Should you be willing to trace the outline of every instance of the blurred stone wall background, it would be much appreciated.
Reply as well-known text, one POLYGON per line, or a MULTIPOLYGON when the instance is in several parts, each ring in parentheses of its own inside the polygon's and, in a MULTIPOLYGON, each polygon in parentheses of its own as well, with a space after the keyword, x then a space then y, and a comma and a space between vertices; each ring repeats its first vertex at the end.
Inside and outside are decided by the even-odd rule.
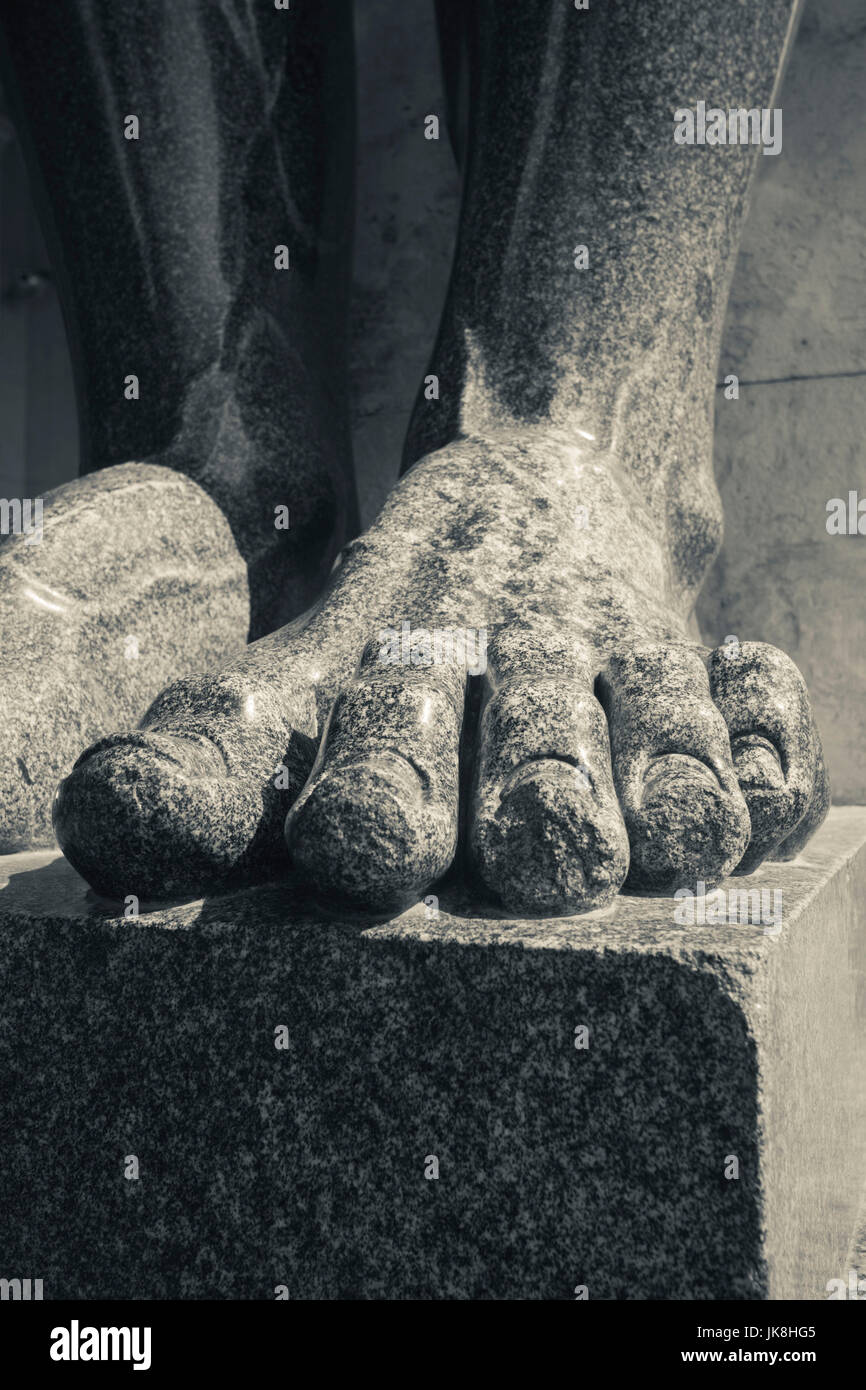
POLYGON ((809 0, 783 87, 783 151, 777 158, 764 158, 732 290, 718 380, 734 371, 742 382, 739 401, 729 401, 717 390, 715 466, 726 514, 726 543, 697 610, 705 638, 715 642, 730 633, 775 643, 792 655, 809 685, 828 757, 836 801, 866 802, 866 536, 827 534, 827 501, 855 491, 866 498, 866 5, 863 0, 809 0))
MULTIPOLYGON (((863 457, 866 432, 866 151, 866 7, 863 0, 808 0, 782 93, 783 149, 780 157, 760 159, 760 175, 734 283, 718 380, 732 372, 740 378, 740 399, 729 402, 717 391, 716 470, 726 509, 726 543, 698 607, 705 640, 713 646, 730 634, 777 643, 797 661, 810 686, 824 737, 837 801, 866 801, 866 537, 828 535, 826 501, 856 490, 866 497, 863 457)), ((449 273, 459 201, 459 181, 447 139, 432 0, 356 0, 359 114, 358 192, 352 383, 355 451, 364 521, 371 520, 396 476, 409 414, 427 361, 449 273), (443 118, 442 139, 424 140, 424 116, 443 118)), ((61 320, 16 143, 0 102, 0 496, 37 495, 78 470, 75 413, 61 320)))

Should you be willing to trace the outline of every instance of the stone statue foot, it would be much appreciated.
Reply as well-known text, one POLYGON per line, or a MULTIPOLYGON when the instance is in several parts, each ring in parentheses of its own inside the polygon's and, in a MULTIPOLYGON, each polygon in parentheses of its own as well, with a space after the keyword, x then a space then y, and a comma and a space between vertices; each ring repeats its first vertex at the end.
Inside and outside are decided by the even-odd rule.
POLYGON ((691 598, 678 587, 668 539, 653 526, 633 479, 583 431, 575 439, 527 429, 461 439, 421 460, 399 483, 372 529, 348 547, 326 593, 307 617, 255 643, 237 661, 209 676, 178 681, 156 700, 136 732, 105 738, 84 753, 58 792, 54 824, 66 856, 98 891, 113 898, 187 896, 295 869, 316 891, 365 909, 392 910, 418 899, 464 853, 470 869, 507 910, 551 915, 584 911, 608 902, 622 887, 664 893, 796 852, 827 811, 826 773, 804 683, 790 660, 774 647, 743 641, 704 650, 688 628, 691 598))
POLYGON ((70 770, 80 747, 117 721, 136 722, 165 683, 177 673, 203 669, 243 648, 250 619, 246 568, 221 510, 196 483, 169 468, 129 463, 64 484, 35 503, 21 531, 0 541, 0 630, 4 639, 0 678, 0 853, 54 844, 50 810, 58 779, 70 770))

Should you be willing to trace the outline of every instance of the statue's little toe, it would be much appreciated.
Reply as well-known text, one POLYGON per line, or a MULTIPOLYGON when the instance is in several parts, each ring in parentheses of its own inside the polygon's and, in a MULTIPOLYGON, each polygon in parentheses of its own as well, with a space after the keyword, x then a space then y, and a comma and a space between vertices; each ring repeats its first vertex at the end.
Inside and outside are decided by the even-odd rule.
POLYGON ((828 802, 826 776, 805 682, 793 662, 779 649, 759 641, 718 647, 709 658, 709 676, 713 697, 727 724, 735 769, 749 810, 751 825, 750 844, 739 866, 739 872, 751 872, 798 828, 809 812, 822 818, 828 802))
POLYGON ((103 741, 80 760, 61 788, 54 820, 67 857, 96 888, 113 897, 194 895, 291 870, 316 893, 365 910, 391 911, 418 900, 459 859, 505 911, 544 916, 584 912, 608 903, 622 887, 664 895, 752 868, 770 853, 794 854, 827 810, 826 779, 802 677, 782 653, 755 642, 711 654, 691 640, 671 591, 663 550, 644 529, 641 510, 608 455, 531 437, 471 442, 432 455, 407 474, 368 533, 348 550, 328 589, 304 618, 260 641, 222 671, 176 682, 154 702, 137 733, 103 741), (593 527, 575 524, 576 503, 593 517, 593 527), (470 455, 477 467, 470 483, 461 484, 470 455))

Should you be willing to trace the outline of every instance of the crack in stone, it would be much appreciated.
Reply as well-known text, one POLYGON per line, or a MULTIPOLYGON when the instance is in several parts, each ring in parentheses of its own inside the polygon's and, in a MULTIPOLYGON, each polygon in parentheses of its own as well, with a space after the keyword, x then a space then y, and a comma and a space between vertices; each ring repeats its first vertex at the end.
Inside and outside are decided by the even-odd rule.
MULTIPOLYGON (((847 371, 826 373, 806 374, 801 375, 797 374, 776 378, 748 380, 738 380, 739 387, 775 384, 786 384, 790 382, 855 378, 866 375, 866 368, 847 371)), ((728 384, 724 381, 716 384, 716 390, 723 389, 728 384)))

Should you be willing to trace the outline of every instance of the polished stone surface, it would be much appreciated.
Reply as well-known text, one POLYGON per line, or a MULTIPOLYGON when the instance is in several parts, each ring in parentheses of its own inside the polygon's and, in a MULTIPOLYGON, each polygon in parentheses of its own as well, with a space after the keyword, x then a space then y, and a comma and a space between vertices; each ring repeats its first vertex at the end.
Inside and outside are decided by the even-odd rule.
POLYGON ((773 108, 798 6, 791 0, 750 0, 737 6, 736 22, 721 24, 715 6, 683 0, 592 6, 585 12, 545 0, 531 0, 515 9, 484 0, 473 5, 447 0, 443 8, 452 21, 451 86, 464 97, 451 114, 451 128, 469 131, 457 255, 431 366, 444 388, 438 401, 420 389, 405 451, 408 464, 456 436, 534 424, 565 433, 577 444, 586 430, 639 486, 650 526, 669 555, 676 589, 693 598, 720 541, 721 509, 712 473, 711 406, 726 302, 758 153, 755 145, 680 145, 673 140, 674 113, 704 98, 720 107, 773 108))
MULTIPOLYGON (((820 1297, 847 1249, 863 1166, 863 815, 839 812, 789 865, 828 807, 821 749, 802 679, 782 651, 742 639, 710 651, 697 645, 691 607, 721 534, 707 408, 727 287, 753 163, 745 150, 679 150, 666 140, 673 108, 701 97, 770 106, 791 5, 746 3, 727 27, 708 4, 572 9, 532 0, 511 15, 495 4, 450 7, 457 26, 446 79, 459 108, 461 28, 469 19, 480 69, 460 250, 433 364, 441 394, 420 399, 406 457, 416 462, 309 615, 211 672, 173 681, 133 733, 100 734, 62 787, 56 825, 67 855, 111 901, 98 901, 56 855, 13 857, 0 878, 0 990, 7 1257, 44 1273, 49 1294, 220 1297, 453 1297, 643 1297, 820 1297), (750 893, 768 915, 758 923, 683 925, 682 912, 720 879, 729 912, 750 893), (467 637, 474 659, 422 655, 467 637), (574 265, 575 241, 586 241, 591 272, 574 265), (374 908, 389 921, 350 914, 345 902, 374 908), (266 886, 196 898, 270 876, 266 886)), ((212 46, 198 5, 160 15, 160 111, 171 159, 141 143, 144 206, 163 174, 204 198, 177 201, 181 231, 200 205, 223 232, 241 187, 250 222, 212 258, 151 238, 182 269, 168 297, 159 426, 174 433, 150 455, 196 476, 226 510, 257 585, 278 611, 272 505, 287 476, 301 488, 313 543, 301 571, 307 597, 318 589, 339 524, 339 377, 326 374, 333 304, 321 316, 323 264, 344 273, 340 250, 298 233, 303 285, 287 307, 267 302, 258 252, 277 235, 256 194, 275 185, 290 219, 273 130, 286 98, 300 130, 326 86, 315 24, 286 84, 282 39, 261 55, 231 0, 220 1, 212 46), (184 159, 231 87, 263 139, 240 150, 220 120, 213 130, 219 186, 184 159), (296 310, 317 320, 322 352, 297 364, 284 336, 296 310)), ((144 325, 153 355, 153 304, 132 294, 115 347, 125 354, 144 325)), ((128 67, 138 48, 104 9, 111 58, 128 67)), ((117 329, 97 289, 91 341, 117 329)), ((117 238, 129 234, 133 200, 118 202, 117 238)), ((106 185, 116 193, 117 151, 105 151, 106 185)), ((59 55, 39 81, 70 81, 59 55)), ((78 698, 77 668, 67 657, 58 670, 78 698)), ((153 54, 142 46, 142 101, 153 54)), ((206 585, 212 549, 196 558, 206 585)), ((148 604, 154 632, 166 608, 148 604)))
MULTIPOLYGON (((720 562, 708 575, 697 606, 703 639, 711 648, 733 632, 775 644, 791 656, 805 677, 822 734, 836 802, 866 803, 866 642, 861 595, 866 587, 866 551, 857 537, 831 537, 825 530, 827 500, 862 486, 861 451, 866 429, 866 277, 862 272, 862 233, 866 218, 866 123, 862 118, 862 93, 866 86, 866 42, 862 0, 807 0, 777 103, 784 109, 784 146, 779 158, 761 158, 732 282, 716 385, 714 469, 728 522, 720 562), (739 377, 739 399, 725 399, 723 382, 731 372, 739 377)), ((429 331, 446 287, 460 203, 446 120, 438 141, 423 139, 424 116, 445 113, 433 31, 433 0, 365 0, 357 15, 360 151, 353 359, 355 448, 363 519, 371 519, 389 488, 416 388, 428 369, 429 331)))
POLYGON ((117 723, 135 724, 164 685, 179 673, 204 670, 244 647, 249 618, 246 568, 224 515, 204 491, 183 474, 152 465, 127 464, 58 487, 44 495, 41 531, 0 538, 0 851, 54 844, 50 812, 58 781, 69 772, 82 746, 117 723))
POLYGON ((631 885, 664 891, 703 879, 714 882, 741 860, 749 839, 748 795, 761 828, 753 863, 781 852, 792 827, 827 810, 819 743, 801 679, 783 653, 751 643, 708 653, 692 642, 673 601, 662 550, 653 550, 633 513, 637 497, 612 460, 596 450, 530 434, 522 439, 466 439, 425 459, 403 478, 374 527, 348 550, 320 604, 305 619, 262 640, 221 671, 165 691, 135 733, 105 740, 83 754, 59 791, 54 825, 69 860, 102 892, 117 898, 200 891, 251 873, 281 873, 289 860, 281 829, 321 743, 316 783, 289 819, 289 848, 298 867, 355 903, 383 910, 429 885, 448 867, 459 806, 455 760, 460 723, 452 723, 432 640, 460 632, 485 649, 488 672, 508 644, 531 650, 511 677, 511 724, 478 707, 479 674, 471 678, 461 751, 464 776, 477 784, 467 811, 471 866, 506 905, 553 913, 592 908, 619 888, 629 867, 624 836, 631 841, 631 885), (387 634, 408 631, 410 651, 366 682, 355 675, 361 652, 387 649, 387 634), (501 737, 517 783, 503 799, 501 737), (555 664, 559 648, 584 671, 580 680, 555 664), (578 506, 595 517, 592 529, 568 524, 578 506), (466 515, 466 478, 473 469, 471 515, 466 515), (325 727, 336 700, 336 740, 325 727), (510 867, 503 876, 496 867, 504 849, 510 867))
POLYGON ((484 0, 467 8, 446 7, 445 75, 454 144, 467 158, 461 230, 448 301, 432 362, 442 392, 421 394, 405 457, 413 466, 364 537, 346 548, 342 566, 310 614, 260 642, 223 670, 165 691, 134 734, 109 736, 84 753, 57 797, 55 824, 65 854, 99 891, 117 897, 200 891, 295 867, 345 901, 383 911, 432 886, 461 854, 491 893, 512 910, 558 913, 595 909, 622 886, 666 891, 756 866, 822 817, 828 797, 819 742, 801 679, 783 653, 747 643, 712 655, 694 644, 693 600, 720 538, 720 504, 712 478, 709 409, 724 303, 757 152, 747 145, 684 147, 673 139, 674 111, 712 86, 715 101, 771 107, 796 8, 789 0, 743 4, 733 27, 687 5, 578 12, 535 0, 513 16, 484 0), (459 661, 454 685, 438 658, 409 655, 377 672, 361 654, 406 629, 422 647, 456 631, 494 642, 493 688, 469 685, 464 728, 459 661), (591 250, 583 260, 572 247, 577 227, 591 250), (293 806, 318 745, 314 778, 293 806))
POLYGON ((353 115, 350 5, 342 2, 299 16, 223 3, 116 4, 113 0, 69 0, 60 24, 53 3, 12 4, 0 3, 0 60, 64 312, 76 377, 83 478, 44 498, 48 529, 42 546, 11 537, 0 547, 0 848, 53 843, 49 812, 57 782, 93 739, 135 724, 166 684, 231 659, 247 634, 257 636, 304 609, 321 589, 339 547, 357 527, 347 417, 345 343, 351 233, 353 115), (277 247, 285 247, 288 269, 277 268, 277 247))
POLYGON ((2 1203, 5 1261, 45 1279, 45 1298, 114 1296, 273 1299, 280 1284, 292 1298, 573 1299, 580 1284, 592 1299, 820 1298, 845 1266, 866 1167, 864 971, 866 967, 866 812, 839 808, 796 861, 725 883, 726 922, 687 921, 687 899, 623 896, 599 912, 572 918, 515 921, 454 890, 386 921, 314 910, 308 891, 289 881, 119 918, 53 853, 14 856, 0 863, 0 1126, 4 1135, 2 1203), (742 922, 732 892, 766 894, 742 922))
POLYGON ((561 630, 524 624, 497 631, 489 646, 470 810, 470 850, 472 863, 487 891, 516 910, 540 914, 550 909, 576 910, 605 904, 618 892, 628 868, 629 844, 610 770, 610 743, 603 711, 593 692, 592 651, 561 630))
POLYGON ((146 5, 105 0, 67 0, 60 24, 54 0, 0 0, 3 78, 24 148, 69 333, 82 438, 82 473, 137 459, 170 466, 192 476, 225 512, 249 570, 254 638, 297 614, 315 597, 340 546, 357 527, 346 394, 346 324, 350 270, 354 115, 350 0, 283 10, 231 0, 149 0, 146 5), (289 527, 275 526, 275 508, 288 507, 289 527), (137 377, 137 396, 127 393, 129 375, 137 377), (289 257, 285 270, 278 263, 278 247, 289 257))
POLYGON ((397 662, 398 651, 376 639, 362 653, 357 676, 336 699, 324 732, 317 761, 303 790, 287 816, 286 837, 291 859, 311 884, 327 883, 337 896, 360 905, 397 906, 422 892, 450 868, 458 843, 459 753, 465 701, 466 666, 450 652, 439 663, 410 643, 408 668, 397 662), (397 752, 401 744, 412 749, 411 763, 397 752))

